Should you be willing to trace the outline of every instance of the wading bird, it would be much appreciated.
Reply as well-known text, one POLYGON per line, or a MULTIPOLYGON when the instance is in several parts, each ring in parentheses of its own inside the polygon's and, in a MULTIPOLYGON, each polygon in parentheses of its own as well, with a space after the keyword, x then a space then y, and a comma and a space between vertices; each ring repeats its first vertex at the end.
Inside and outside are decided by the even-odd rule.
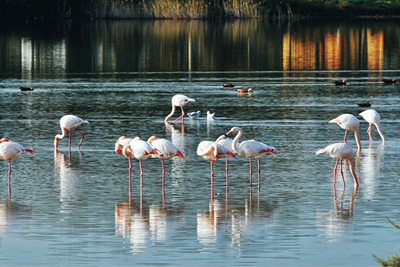
POLYGON ((131 138, 127 138, 126 136, 122 136, 116 141, 115 146, 115 152, 116 154, 124 156, 128 158, 129 162, 129 199, 131 199, 131 171, 132 167, 131 162, 131 158, 134 156, 127 150, 125 155, 123 152, 123 150, 124 146, 129 145, 132 140, 131 138))
POLYGON ((183 107, 184 106, 189 103, 191 102, 195 102, 195 100, 184 95, 182 95, 178 94, 178 95, 173 96, 171 101, 172 105, 172 110, 170 114, 166 117, 164 121, 167 122, 170 117, 172 117, 175 112, 176 107, 180 107, 182 112, 181 116, 176 119, 175 119, 174 123, 175 122, 179 119, 184 117, 185 113, 183 107))
POLYGON ((233 127, 226 135, 236 132, 238 133, 233 140, 232 145, 232 150, 241 156, 248 157, 250 165, 250 186, 252 186, 252 160, 253 156, 257 161, 258 165, 258 187, 260 191, 260 172, 261 174, 260 165, 260 158, 265 157, 269 155, 277 155, 280 153, 273 147, 265 144, 254 140, 249 140, 239 143, 239 140, 243 133, 242 129, 238 127, 233 127))
POLYGON ((371 127, 373 123, 376 127, 378 132, 381 137, 382 141, 382 144, 385 144, 385 139, 381 131, 380 126, 380 116, 378 112, 373 109, 368 109, 359 114, 361 116, 369 123, 369 127, 367 131, 369 135, 370 141, 371 143, 372 141, 372 132, 371 127))
POLYGON ((336 159, 336 163, 334 169, 334 186, 336 182, 337 167, 340 159, 341 163, 341 173, 344 185, 345 187, 345 182, 342 169, 342 160, 345 160, 349 162, 350 170, 354 180, 354 187, 357 188, 359 184, 358 185, 358 180, 354 169, 353 156, 353 150, 351 146, 349 144, 345 143, 337 143, 329 145, 328 146, 317 151, 315 155, 326 154, 335 159, 336 159))
POLYGON ((329 121, 330 124, 335 123, 339 125, 342 129, 345 129, 344 143, 347 143, 347 135, 349 130, 354 131, 355 137, 355 139, 357 143, 358 151, 361 151, 361 145, 359 135, 359 121, 354 115, 348 114, 343 114, 329 121))
POLYGON ((62 132, 62 134, 58 134, 55 136, 54 145, 55 149, 58 149, 58 139, 63 139, 66 135, 66 131, 69 130, 69 150, 71 147, 71 133, 72 129, 74 129, 81 135, 81 139, 78 148, 79 150, 84 138, 84 135, 76 128, 79 126, 83 123, 90 123, 86 120, 80 118, 74 115, 64 115, 60 120, 60 125, 62 132))
POLYGON ((8 186, 9 198, 11 195, 11 174, 12 170, 11 165, 11 160, 18 158, 21 154, 28 153, 29 153, 34 156, 32 148, 31 150, 21 145, 6 138, 2 138, 1 140, 0 138, 0 159, 8 161, 9 165, 8 176, 8 186))

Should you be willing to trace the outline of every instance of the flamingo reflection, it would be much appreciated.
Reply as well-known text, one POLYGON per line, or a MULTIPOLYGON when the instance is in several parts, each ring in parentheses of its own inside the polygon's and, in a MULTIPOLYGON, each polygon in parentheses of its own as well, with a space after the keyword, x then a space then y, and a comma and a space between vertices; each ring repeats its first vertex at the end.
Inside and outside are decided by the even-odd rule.
POLYGON ((374 199, 377 187, 380 180, 380 172, 383 167, 384 158, 384 145, 381 145, 376 148, 368 149, 365 150, 362 157, 360 157, 360 172, 362 173, 363 181, 363 190, 361 191, 363 198, 371 200, 374 199))

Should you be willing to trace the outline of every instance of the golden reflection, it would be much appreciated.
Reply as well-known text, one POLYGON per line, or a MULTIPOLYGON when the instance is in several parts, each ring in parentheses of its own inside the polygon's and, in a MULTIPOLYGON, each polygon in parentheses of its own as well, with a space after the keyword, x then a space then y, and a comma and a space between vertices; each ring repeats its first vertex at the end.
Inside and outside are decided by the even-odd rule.
POLYGON ((382 31, 373 33, 371 29, 367 29, 367 51, 368 69, 371 70, 379 70, 383 69, 383 61, 384 63, 383 57, 384 41, 383 43, 384 37, 384 35, 382 31))

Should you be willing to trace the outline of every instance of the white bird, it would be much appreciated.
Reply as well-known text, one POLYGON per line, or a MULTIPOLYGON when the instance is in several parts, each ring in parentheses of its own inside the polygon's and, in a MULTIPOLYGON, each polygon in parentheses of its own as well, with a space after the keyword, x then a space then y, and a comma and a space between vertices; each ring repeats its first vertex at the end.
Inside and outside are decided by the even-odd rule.
POLYGON ((11 174, 12 170, 11 165, 11 160, 13 160, 17 158, 22 154, 27 153, 31 153, 29 154, 34 155, 32 149, 29 149, 21 145, 6 138, 2 138, 1 140, 0 138, 0 159, 5 160, 7 160, 9 164, 8 177, 8 186, 9 198, 11 195, 11 174))
POLYGON ((334 123, 338 124, 341 128, 346 130, 344 138, 344 143, 347 143, 347 135, 349 130, 354 131, 355 137, 355 139, 357 143, 358 151, 361 151, 361 145, 359 135, 359 121, 354 115, 348 114, 343 114, 329 121, 329 123, 334 123))
MULTIPOLYGON (((353 156, 353 150, 351 146, 349 144, 345 143, 336 143, 328 146, 317 151, 315 155, 326 154, 335 159, 336 159, 336 162, 334 170, 334 186, 336 182, 337 167, 340 159, 342 166, 342 160, 346 160, 349 162, 350 170, 354 180, 354 185, 356 189, 359 186, 357 176, 354 169, 353 156)), ((344 185, 345 187, 345 182, 343 174, 343 171, 341 171, 342 176, 344 185)))
POLYGON ((80 118, 74 115, 64 115, 60 120, 60 126, 62 131, 62 135, 58 134, 55 136, 54 145, 55 149, 58 149, 58 139, 63 139, 66 135, 66 130, 69 130, 69 149, 71 146, 71 130, 74 129, 81 135, 81 139, 78 148, 79 150, 84 138, 84 135, 76 128, 79 126, 83 123, 90 123, 86 120, 80 118))
MULTIPOLYGON (((234 153, 234 151, 232 151, 232 144, 233 140, 229 138, 228 139, 226 135, 220 135, 215 142, 216 143, 223 146, 224 147, 231 152, 234 153)), ((225 158, 226 166, 226 185, 228 189, 228 181, 229 183, 228 176, 228 157, 225 158)))
POLYGON ((254 140, 249 140, 239 143, 239 140, 243 133, 242 129, 238 127, 233 127, 226 135, 236 132, 238 133, 233 140, 232 145, 232 150, 241 156, 248 157, 250 165, 250 186, 252 186, 252 160, 253 156, 257 161, 258 165, 258 179, 259 191, 260 189, 260 163, 259 159, 266 156, 271 155, 277 155, 280 153, 273 147, 265 144, 254 140))
POLYGON ((237 157, 236 156, 233 152, 232 152, 221 145, 211 141, 203 141, 199 143, 197 150, 197 155, 201 156, 205 159, 209 161, 210 161, 211 171, 211 197, 213 200, 213 184, 214 174, 213 165, 215 161, 221 158, 237 157))
POLYGON ((216 112, 212 113, 209 111, 207 111, 207 120, 213 120, 214 118, 215 113, 216 112))
POLYGON ((378 112, 373 109, 368 109, 359 114, 361 116, 369 123, 369 127, 367 131, 369 135, 370 139, 370 142, 372 142, 372 138, 371 129, 372 124, 374 124, 376 127, 378 132, 381 137, 382 141, 382 144, 385 144, 385 139, 381 131, 380 126, 380 116, 378 112))
POLYGON ((178 94, 178 95, 173 96, 171 101, 172 105, 172 110, 170 114, 166 117, 164 121, 167 122, 168 122, 168 120, 175 112, 176 107, 180 107, 182 112, 181 116, 176 119, 175 120, 174 122, 181 118, 183 118, 185 114, 183 107, 184 106, 189 103, 191 102, 195 102, 195 100, 184 95, 182 95, 178 94))
POLYGON ((192 112, 188 113, 188 115, 191 119, 195 119, 199 117, 201 115, 201 111, 196 111, 198 112, 192 112))

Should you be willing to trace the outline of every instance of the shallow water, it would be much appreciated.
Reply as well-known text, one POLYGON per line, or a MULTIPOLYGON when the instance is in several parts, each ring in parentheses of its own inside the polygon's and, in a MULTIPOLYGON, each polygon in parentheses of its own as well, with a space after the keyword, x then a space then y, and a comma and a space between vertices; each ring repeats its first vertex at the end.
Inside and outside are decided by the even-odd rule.
MULTIPOLYGON (((140 36, 160 40, 165 26, 182 37, 160 43, 160 51, 178 49, 193 31, 185 22, 165 25, 115 22, 93 29, 93 36, 107 36, 101 47, 87 44, 88 56, 81 51, 74 56, 73 50, 86 35, 65 34, 71 39, 64 39, 64 48, 54 49, 53 33, 38 40, 30 30, 26 30, 32 38, 34 55, 43 60, 40 72, 34 62, 26 69, 17 66, 15 73, 10 70, 10 65, 21 66, 10 54, 2 55, 0 113, 1 134, 34 150, 35 156, 24 155, 12 162, 12 195, 9 203, 7 188, 7 163, 3 161, 0 196, 0 265, 167 265, 232 266, 259 265, 356 266, 375 265, 372 254, 384 257, 395 254, 399 248, 400 234, 385 218, 398 222, 399 215, 398 130, 398 85, 383 85, 382 77, 397 77, 400 71, 398 63, 367 69, 363 58, 352 68, 304 70, 298 69, 284 70, 278 61, 276 67, 250 69, 244 68, 217 70, 200 64, 196 70, 188 70, 188 57, 178 59, 172 66, 142 63, 158 61, 173 62, 170 57, 147 58, 148 54, 156 55, 154 46, 146 51, 133 49, 132 66, 124 64, 129 60, 116 56, 114 70, 109 69, 113 55, 108 53, 99 56, 107 66, 101 69, 94 51, 102 47, 119 46, 117 41, 132 38, 129 29, 137 27, 143 31, 140 36), (253 173, 253 187, 249 187, 249 162, 241 157, 229 160, 229 193, 226 195, 225 162, 221 160, 215 163, 214 196, 211 204, 210 163, 196 155, 197 144, 204 140, 214 140, 233 126, 240 126, 244 132, 242 139, 255 139, 273 146, 282 154, 261 159, 261 191, 258 192, 257 174, 253 173), (133 159, 131 204, 128 195, 128 160, 113 153, 114 143, 122 135, 146 139, 152 135, 169 139, 185 152, 186 160, 174 159, 166 161, 165 202, 162 197, 161 162, 156 159, 143 160, 144 174, 142 202, 139 189, 139 164, 133 159), (335 191, 332 187, 334 160, 325 155, 315 156, 317 150, 329 144, 343 141, 344 131, 337 125, 328 124, 329 120, 343 113, 352 113, 360 119, 360 132, 363 149, 355 162, 360 184, 357 192, 353 192, 353 181, 346 165, 344 170, 347 186, 344 191, 340 176, 335 191), (58 153, 53 150, 53 137, 60 132, 58 119, 65 114, 75 114, 91 122, 80 127, 85 136, 81 151, 77 150, 80 134, 72 132, 72 151, 68 153, 68 140, 61 140, 58 153), (185 117, 184 124, 162 122, 170 110, 170 98, 179 92, 197 99, 185 108, 187 112, 201 110, 203 115, 194 121, 185 117), (374 142, 369 145, 366 122, 358 115, 363 109, 356 104, 368 100, 381 115, 386 144, 382 146, 378 133, 373 129, 374 142), (234 82, 238 87, 253 88, 253 94, 238 95, 235 90, 221 87, 225 82, 234 82), (332 82, 338 75, 349 82, 347 86, 335 86, 332 82), (34 92, 19 92, 19 86, 33 86, 34 92), (120 26, 125 38, 114 37, 116 26, 120 26), (206 120, 206 110, 216 113, 215 120, 206 120), (146 68, 136 70, 135 63, 146 68), (80 56, 89 61, 85 66, 80 56), (38 46, 50 49, 39 50, 38 46)), ((245 49, 235 45, 235 38, 228 39, 222 46, 238 49, 236 58, 245 57, 245 49)), ((399 56, 396 46, 385 45, 378 54, 399 56)), ((24 31, 17 30, 3 35, 3 48, 16 32, 24 37, 24 31)), ((205 30, 206 23, 195 30, 225 32, 227 25, 205 30)), ((248 36, 237 37, 240 42, 253 42, 256 34, 250 31, 248 36)), ((374 31, 397 31, 387 27, 372 25, 374 31)), ((71 26, 71 31, 95 26, 90 24, 71 26)), ((253 27, 232 25, 239 33, 253 27)), ((350 133, 348 141, 355 148, 355 140, 350 133)), ((224 60, 215 54, 214 58, 220 63, 224 60)), ((205 62, 206 55, 197 61, 205 62)), ((257 67, 262 65, 255 57, 257 67)), ((344 31, 352 29, 348 24, 344 31)), ((253 171, 257 163, 253 160, 253 171)))

